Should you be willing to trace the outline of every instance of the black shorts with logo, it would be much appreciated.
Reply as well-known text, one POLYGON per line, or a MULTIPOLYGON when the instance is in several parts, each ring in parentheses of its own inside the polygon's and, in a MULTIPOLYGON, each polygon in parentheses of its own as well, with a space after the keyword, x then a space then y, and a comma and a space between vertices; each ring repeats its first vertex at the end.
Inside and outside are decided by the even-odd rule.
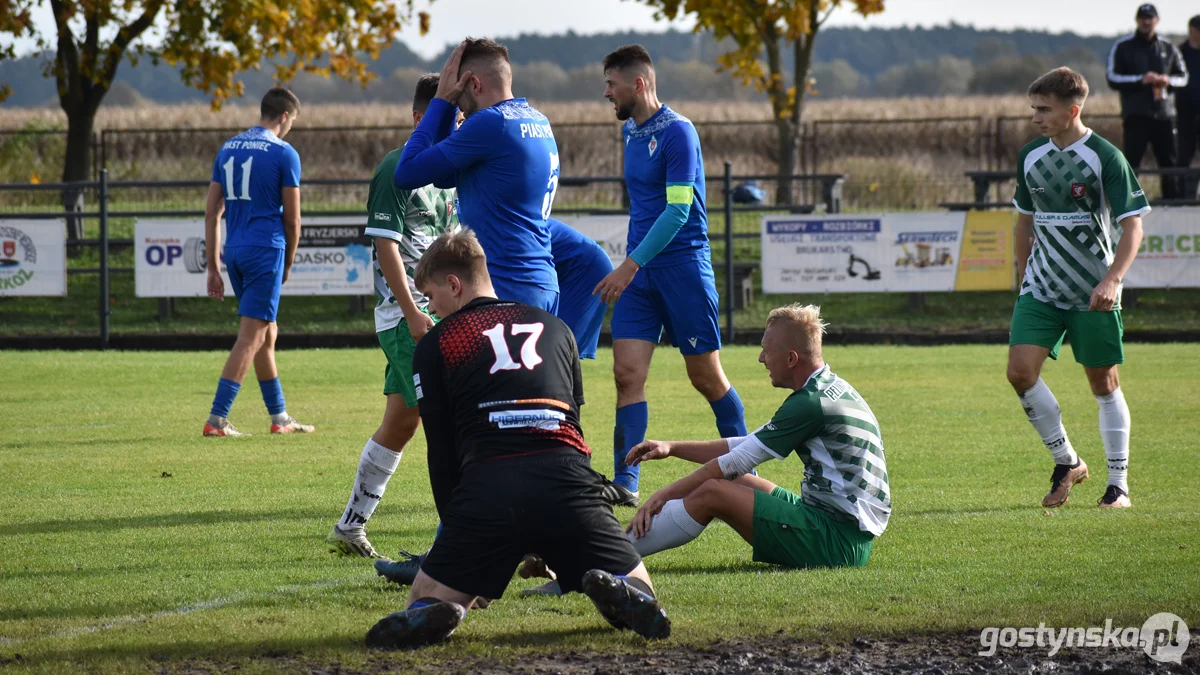
POLYGON ((538 454, 482 461, 467 467, 442 516, 442 529, 421 568, 429 577, 455 590, 491 599, 500 598, 525 554, 538 554, 556 574, 563 592, 580 591, 583 574, 595 568, 619 575, 627 574, 639 565, 640 559, 602 494, 603 478, 591 469, 589 458, 572 447, 538 454))

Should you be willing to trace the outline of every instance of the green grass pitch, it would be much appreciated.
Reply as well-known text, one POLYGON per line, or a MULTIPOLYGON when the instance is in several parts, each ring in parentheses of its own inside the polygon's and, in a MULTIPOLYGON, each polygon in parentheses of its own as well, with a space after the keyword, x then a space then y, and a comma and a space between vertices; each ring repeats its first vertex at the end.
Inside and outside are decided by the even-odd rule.
MULTIPOLYGON (((415 654, 371 654, 361 643, 372 622, 402 606, 407 592, 378 579, 366 560, 331 558, 321 541, 344 507, 361 447, 381 419, 383 358, 378 350, 284 351, 277 355, 290 412, 319 428, 312 436, 273 437, 252 375, 230 415, 250 439, 202 439, 200 435, 224 353, 2 353, 0 399, 0 669, 52 672, 85 668, 105 672, 142 671, 195 662, 269 670, 257 657, 282 653, 345 666, 382 658, 396 668, 478 655, 513 660, 533 652, 580 648, 633 654, 655 649, 629 633, 612 632, 583 597, 517 599, 516 591, 535 582, 515 579, 504 599, 473 615, 448 644, 415 654)), ((675 626, 671 644, 705 644, 725 636, 765 636, 781 631, 802 640, 973 630, 988 626, 1058 626, 1133 625, 1162 610, 1200 624, 1200 523, 1197 413, 1200 409, 1200 360, 1193 345, 1130 345, 1121 378, 1132 412, 1131 511, 1105 513, 1095 508, 1106 474, 1094 400, 1069 350, 1044 373, 1064 409, 1066 429, 1093 472, 1065 508, 1047 513, 1038 505, 1049 484, 1050 460, 1004 379, 1005 347, 828 347, 826 360, 864 395, 882 424, 895 511, 866 568, 852 570, 784 571, 750 562, 750 549, 728 527, 714 523, 696 543, 648 558, 648 566, 675 626)), ((422 437, 418 433, 368 530, 380 551, 422 550, 430 544, 437 519, 429 492, 422 437)), ((716 435, 711 411, 689 385, 678 353, 663 348, 656 356, 649 387, 651 438, 701 438, 716 435)), ((588 402, 582 416, 597 470, 610 474, 614 393, 609 350, 584 366, 588 402)), ((771 388, 754 348, 729 348, 723 364, 746 404, 749 427, 765 422, 786 393, 771 388)), ((677 459, 649 464, 643 473, 643 495, 695 467, 677 459)), ((794 458, 761 467, 766 478, 797 490, 802 464, 794 458)))

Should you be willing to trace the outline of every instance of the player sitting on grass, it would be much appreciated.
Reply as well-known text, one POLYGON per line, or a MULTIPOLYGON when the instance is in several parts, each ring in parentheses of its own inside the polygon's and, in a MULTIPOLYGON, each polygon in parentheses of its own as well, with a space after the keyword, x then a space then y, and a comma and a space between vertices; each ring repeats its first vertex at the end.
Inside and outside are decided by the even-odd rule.
POLYGON ((821 344, 825 325, 816 306, 791 305, 775 309, 769 316, 759 359, 766 366, 773 386, 793 390, 769 422, 749 436, 702 442, 674 441, 646 441, 633 448, 626 458, 629 465, 673 455, 705 466, 653 494, 642 506, 629 525, 629 538, 643 557, 696 539, 714 517, 732 526, 753 548, 753 560, 796 568, 861 566, 867 563, 874 538, 883 533, 892 509, 879 422, 859 393, 823 362, 821 344), (794 452, 805 465, 805 476, 799 496, 747 472, 769 459, 781 459, 794 452))
POLYGON ((413 377, 427 443, 430 483, 442 526, 413 583, 406 609, 381 619, 367 634, 368 645, 395 648, 417 647, 449 638, 478 598, 500 598, 526 553, 534 554, 556 570, 564 591, 583 590, 613 627, 631 629, 648 639, 668 637, 671 623, 653 594, 648 572, 603 497, 603 478, 590 468, 590 452, 579 425, 579 408, 583 403, 582 377, 576 343, 566 324, 546 311, 495 297, 483 248, 468 229, 440 236, 426 251, 416 269, 415 282, 441 320, 416 346, 413 377))
MULTIPOLYGON (((420 423, 413 380, 412 360, 416 344, 435 323, 427 313, 428 299, 413 285, 411 275, 429 243, 458 224, 454 211, 455 192, 428 185, 414 190, 402 190, 394 186, 393 176, 402 151, 396 148, 387 154, 374 172, 367 199, 368 221, 365 233, 373 239, 373 264, 377 305, 375 309, 377 336, 386 358, 383 391, 387 399, 383 420, 362 451, 351 495, 342 516, 325 541, 331 553, 375 558, 380 557, 366 536, 365 525, 382 499, 388 483, 397 468, 405 445, 412 439, 420 423)), ((438 89, 439 75, 429 73, 418 80, 413 102, 413 120, 417 124, 438 89)))

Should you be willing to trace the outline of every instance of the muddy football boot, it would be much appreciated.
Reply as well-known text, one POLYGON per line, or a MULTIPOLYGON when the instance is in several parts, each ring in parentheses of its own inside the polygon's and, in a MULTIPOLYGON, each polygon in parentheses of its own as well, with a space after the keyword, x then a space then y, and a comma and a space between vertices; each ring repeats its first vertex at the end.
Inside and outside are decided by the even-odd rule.
POLYGON ((1042 501, 1042 506, 1048 508, 1060 507, 1066 504, 1069 498, 1071 489, 1074 485, 1084 482, 1088 477, 1088 467, 1080 458, 1075 465, 1071 466, 1060 464, 1056 464, 1051 478, 1052 488, 1042 501))
POLYGON ((375 624, 369 631, 366 637, 366 645, 373 647, 396 649, 411 649, 433 644, 443 641, 450 637, 466 616, 467 610, 456 603, 439 601, 433 598, 419 600, 408 609, 388 615, 375 624))
POLYGON ((604 618, 617 629, 628 628, 648 639, 663 639, 669 637, 671 630, 671 623, 664 610, 655 598, 627 583, 621 578, 601 570, 591 570, 584 575, 582 586, 583 593, 591 599, 604 618))

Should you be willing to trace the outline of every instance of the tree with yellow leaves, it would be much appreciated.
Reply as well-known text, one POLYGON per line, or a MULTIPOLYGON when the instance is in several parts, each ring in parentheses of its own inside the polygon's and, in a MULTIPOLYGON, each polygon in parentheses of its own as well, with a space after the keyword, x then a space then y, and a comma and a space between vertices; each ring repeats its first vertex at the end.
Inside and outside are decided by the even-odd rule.
MULTIPOLYGON (((406 23, 416 20, 423 35, 428 29, 428 13, 414 11, 414 0, 122 0, 0 0, 0 34, 11 37, 0 48, 0 60, 15 58, 15 38, 30 41, 41 51, 54 50, 55 57, 44 73, 56 81, 60 104, 69 121, 63 181, 85 181, 89 174, 92 131, 97 110, 112 84, 120 63, 127 58, 135 64, 140 57, 180 67, 183 82, 210 94, 214 109, 229 97, 243 95, 243 85, 237 75, 266 61, 274 64, 277 81, 287 82, 300 70, 350 79, 366 84, 372 76, 362 57, 376 58, 406 23), (48 4, 54 18, 54 28, 44 30, 33 22, 34 9, 48 4)), ((78 194, 64 195, 64 205, 71 210, 78 208, 78 194)), ((72 236, 83 236, 77 220, 72 218, 72 236)), ((7 84, 0 83, 0 101, 10 93, 7 84)))
MULTIPOLYGON (((779 174, 788 176, 795 172, 799 147, 804 95, 807 91, 814 44, 819 30, 835 10, 842 6, 851 6, 863 16, 883 12, 885 0, 731 0, 638 0, 657 9, 656 17, 672 20, 684 15, 692 15, 696 21, 695 31, 711 30, 718 41, 730 41, 734 47, 718 58, 720 69, 729 72, 744 85, 752 85, 769 96, 779 139, 779 174), (790 85, 785 82, 784 53, 785 42, 794 48, 790 85)), ((791 180, 779 180, 778 202, 790 204, 794 185, 791 180)))

